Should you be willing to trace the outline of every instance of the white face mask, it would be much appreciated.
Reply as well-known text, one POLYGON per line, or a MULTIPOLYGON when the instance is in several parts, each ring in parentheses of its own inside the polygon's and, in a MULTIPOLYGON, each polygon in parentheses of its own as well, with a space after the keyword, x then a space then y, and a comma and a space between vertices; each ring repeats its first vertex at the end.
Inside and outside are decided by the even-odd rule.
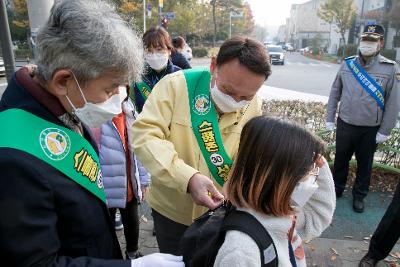
POLYGON ((122 112, 122 103, 127 95, 126 89, 123 85, 119 87, 119 94, 114 95, 107 100, 103 102, 99 103, 91 103, 87 101, 76 78, 74 78, 77 84, 81 94, 85 102, 84 106, 80 108, 76 108, 71 101, 67 95, 66 97, 73 109, 73 112, 80 120, 91 128, 95 128, 100 127, 104 123, 110 120, 122 112))
POLYGON ((291 199, 294 205, 298 207, 303 207, 315 192, 318 188, 318 185, 316 181, 316 177, 314 175, 310 175, 306 180, 298 183, 295 188, 291 196, 291 199))
POLYGON ((157 52, 155 53, 145 53, 145 59, 146 61, 152 69, 156 70, 156 71, 164 69, 167 65, 168 63, 169 55, 166 53, 161 52, 157 52))
POLYGON ((379 46, 379 42, 375 42, 361 41, 359 45, 359 49, 360 53, 364 56, 372 56, 376 53, 378 52, 379 46))
POLYGON ((240 109, 241 109, 250 103, 250 101, 244 100, 240 100, 242 101, 238 102, 230 96, 225 94, 219 90, 216 83, 215 83, 214 87, 210 89, 212 99, 217 106, 223 113, 227 113, 234 112, 240 109))

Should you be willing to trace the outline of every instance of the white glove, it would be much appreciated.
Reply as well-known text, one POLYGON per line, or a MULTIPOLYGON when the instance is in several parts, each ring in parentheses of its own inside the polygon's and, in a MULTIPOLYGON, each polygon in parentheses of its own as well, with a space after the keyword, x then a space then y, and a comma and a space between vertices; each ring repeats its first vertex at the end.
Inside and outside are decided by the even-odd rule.
POLYGON ((382 143, 386 141, 390 138, 390 135, 383 135, 378 132, 376 136, 376 142, 377 144, 382 143))
POLYGON ((326 122, 326 130, 331 131, 335 130, 334 129, 334 125, 335 126, 334 122, 326 122))
POLYGON ((169 254, 157 253, 153 253, 155 254, 150 254, 131 261, 131 267, 151 267, 155 266, 164 267, 184 267, 185 265, 183 261, 183 257, 181 256, 176 256, 169 254))

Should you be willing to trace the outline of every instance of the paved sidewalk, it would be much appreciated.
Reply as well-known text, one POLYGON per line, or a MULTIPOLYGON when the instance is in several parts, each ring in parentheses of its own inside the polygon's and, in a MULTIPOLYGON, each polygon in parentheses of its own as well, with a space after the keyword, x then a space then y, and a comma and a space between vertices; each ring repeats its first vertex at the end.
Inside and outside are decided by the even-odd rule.
MULTIPOLYGON (((148 204, 146 202, 139 206, 140 225, 139 238, 139 250, 145 255, 153 253, 158 251, 158 245, 155 236, 152 235, 153 229, 153 221, 151 215, 151 210, 148 204)), ((123 254, 125 256, 125 252, 126 242, 124 236, 124 230, 120 230, 116 231, 118 239, 120 243, 123 254)))
MULTIPOLYGON (((360 241, 342 240, 332 239, 318 238, 304 245, 305 246, 307 266, 336 267, 357 267, 360 260, 366 253, 368 249, 368 241, 360 241)), ((392 257, 388 257, 387 259, 378 263, 377 267, 389 267, 391 262, 395 266, 396 259, 392 257)), ((400 251, 400 245, 397 245, 393 251, 393 253, 400 251)), ((400 263, 398 259, 396 263, 400 263)))

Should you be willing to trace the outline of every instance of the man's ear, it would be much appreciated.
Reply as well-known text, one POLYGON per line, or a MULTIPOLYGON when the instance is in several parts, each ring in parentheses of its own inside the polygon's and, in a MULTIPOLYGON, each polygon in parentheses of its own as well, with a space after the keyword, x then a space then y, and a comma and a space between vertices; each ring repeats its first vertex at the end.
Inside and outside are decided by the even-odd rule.
POLYGON ((215 74, 214 73, 217 67, 216 61, 216 57, 214 55, 211 59, 210 70, 211 74, 215 74))
POLYGON ((64 96, 68 94, 68 88, 70 88, 76 86, 76 83, 74 78, 72 74, 69 70, 61 69, 56 71, 53 75, 51 79, 48 83, 48 88, 54 95, 59 96, 64 96))

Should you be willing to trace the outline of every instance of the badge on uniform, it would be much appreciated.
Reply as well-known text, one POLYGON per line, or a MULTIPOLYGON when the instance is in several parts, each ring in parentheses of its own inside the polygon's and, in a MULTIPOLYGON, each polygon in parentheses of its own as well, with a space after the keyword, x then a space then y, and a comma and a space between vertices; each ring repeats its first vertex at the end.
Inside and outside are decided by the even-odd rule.
POLYGON ((371 33, 375 33, 376 27, 375 25, 369 25, 367 31, 371 33))
POLYGON ((398 73, 396 73, 396 78, 399 82, 400 80, 400 72, 398 73))

